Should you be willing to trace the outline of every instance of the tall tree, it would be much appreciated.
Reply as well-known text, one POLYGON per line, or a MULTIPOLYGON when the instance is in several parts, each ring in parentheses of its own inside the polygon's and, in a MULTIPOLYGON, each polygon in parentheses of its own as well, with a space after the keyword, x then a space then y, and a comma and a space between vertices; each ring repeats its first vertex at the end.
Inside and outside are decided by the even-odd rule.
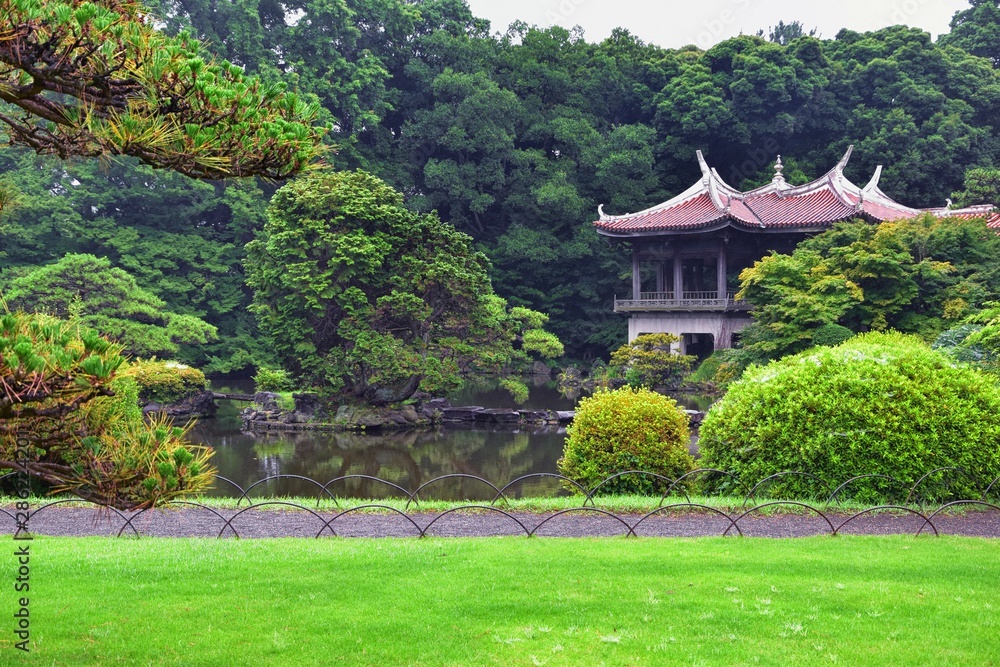
MULTIPOLYGON (((772 42, 782 45, 787 45, 794 40, 807 35, 811 37, 815 36, 817 32, 816 28, 811 29, 807 34, 801 21, 794 20, 786 24, 783 20, 779 20, 775 26, 768 28, 767 35, 767 39, 772 42)), ((764 37, 765 33, 764 28, 757 31, 757 37, 764 37)))
POLYGON ((472 240, 432 214, 418 214, 405 208, 400 194, 375 177, 359 171, 319 174, 294 181, 275 194, 262 235, 247 246, 248 283, 254 290, 253 310, 287 369, 307 383, 333 394, 343 394, 379 405, 404 400, 421 387, 432 392, 456 386, 461 372, 498 371, 518 357, 513 343, 520 335, 523 350, 559 354, 562 348, 529 331, 544 320, 523 309, 508 313, 505 301, 494 294, 486 272, 487 258, 472 248, 472 240))
POLYGON ((261 344, 252 317, 245 311, 251 297, 245 285, 242 264, 244 246, 263 224, 268 186, 260 189, 253 181, 205 182, 163 170, 154 170, 133 159, 119 159, 104 165, 92 160, 61 161, 53 157, 39 157, 20 148, 0 153, 0 175, 17 193, 17 206, 0 217, 0 281, 12 279, 33 268, 59 260, 66 254, 83 253, 107 258, 114 265, 128 271, 140 287, 161 297, 171 312, 197 317, 218 328, 218 338, 204 345, 180 345, 179 359, 212 372, 231 372, 274 361, 266 346, 261 344))
POLYGON ((940 44, 955 46, 974 55, 990 59, 995 66, 1000 65, 1000 7, 995 0, 969 0, 970 8, 956 12, 950 21, 950 33, 941 36, 940 44))

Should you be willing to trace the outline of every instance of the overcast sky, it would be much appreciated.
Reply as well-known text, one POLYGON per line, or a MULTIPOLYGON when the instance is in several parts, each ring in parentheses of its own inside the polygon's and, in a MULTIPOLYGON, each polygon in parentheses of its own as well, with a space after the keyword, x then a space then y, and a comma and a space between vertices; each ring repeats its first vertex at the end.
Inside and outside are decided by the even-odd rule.
POLYGON ((544 27, 557 24, 566 27, 583 26, 587 41, 601 41, 616 27, 623 27, 646 42, 669 48, 692 44, 704 48, 741 33, 752 34, 779 21, 801 21, 807 30, 816 28, 822 38, 833 38, 841 28, 863 31, 899 24, 922 28, 934 37, 946 32, 954 12, 970 7, 966 0, 680 0, 467 0, 474 14, 491 21, 493 31, 504 31, 512 21, 517 20, 544 27))

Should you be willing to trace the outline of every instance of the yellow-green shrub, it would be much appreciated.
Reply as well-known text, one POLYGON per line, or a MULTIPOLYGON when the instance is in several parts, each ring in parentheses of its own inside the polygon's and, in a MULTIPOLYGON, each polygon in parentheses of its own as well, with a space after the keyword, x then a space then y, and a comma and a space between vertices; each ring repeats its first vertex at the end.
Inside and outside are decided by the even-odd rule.
POLYGON ((112 506, 130 509, 155 506, 188 494, 202 492, 210 486, 216 471, 209 463, 214 450, 189 442, 188 433, 194 422, 184 427, 175 427, 169 418, 162 414, 144 418, 137 401, 138 388, 134 378, 118 376, 111 382, 115 396, 94 399, 81 409, 88 432, 69 461, 76 474, 73 479, 54 489, 69 491, 82 497, 105 499, 112 506))
POLYGON ((273 369, 264 367, 260 367, 253 378, 256 392, 280 392, 291 391, 294 387, 294 381, 285 369, 273 369))
MULTIPOLYGON (((563 456, 559 461, 560 473, 590 489, 609 477, 622 471, 637 470, 651 472, 674 479, 694 468, 694 462, 689 453, 689 419, 673 399, 643 388, 625 387, 612 392, 601 391, 580 401, 572 424, 569 428, 563 456)), ((603 487, 608 493, 635 494, 663 493, 667 485, 650 476, 627 475, 618 478, 603 487)))
MULTIPOLYGON (((814 474, 833 487, 853 476, 872 473, 891 476, 908 486, 936 467, 959 466, 985 484, 1000 474, 1000 394, 994 378, 957 364, 945 354, 932 350, 918 338, 895 333, 870 333, 854 338, 838 346, 816 348, 761 367, 750 367, 707 414, 700 430, 701 465, 731 471, 749 485, 777 472, 791 470, 814 474)), ((816 489, 806 477, 792 476, 780 478, 767 493, 790 496, 811 496, 816 489)), ((977 498, 979 490, 958 474, 954 492, 977 498)), ((869 482, 865 498, 874 500, 893 487, 869 482)), ((721 478, 713 490, 726 491, 727 478, 721 478)))
POLYGON ((204 372, 174 361, 151 360, 133 360, 117 375, 133 378, 138 386, 140 400, 144 403, 152 402, 162 404, 175 403, 189 396, 205 391, 208 385, 204 372))
POLYGON ((611 356, 610 365, 621 368, 625 378, 632 386, 659 387, 677 387, 686 374, 690 372, 696 361, 694 356, 677 354, 671 351, 671 346, 681 341, 680 337, 673 334, 656 333, 641 335, 614 351, 611 356))

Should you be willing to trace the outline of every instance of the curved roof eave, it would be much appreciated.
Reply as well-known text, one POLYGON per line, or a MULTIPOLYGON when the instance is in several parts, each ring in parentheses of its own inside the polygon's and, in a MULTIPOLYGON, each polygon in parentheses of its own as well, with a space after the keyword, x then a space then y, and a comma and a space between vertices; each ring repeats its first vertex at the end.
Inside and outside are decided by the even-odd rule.
POLYGON ((620 231, 604 229, 598 226, 596 230, 599 234, 607 237, 624 239, 660 236, 668 236, 691 235, 715 232, 729 227, 745 232, 757 234, 806 233, 821 232, 827 230, 835 223, 859 217, 869 217, 862 214, 858 214, 832 221, 805 226, 787 227, 763 227, 753 224, 748 224, 744 221, 731 215, 726 216, 720 220, 715 221, 702 225, 679 229, 675 228, 655 230, 650 229, 629 231, 625 230, 620 231))

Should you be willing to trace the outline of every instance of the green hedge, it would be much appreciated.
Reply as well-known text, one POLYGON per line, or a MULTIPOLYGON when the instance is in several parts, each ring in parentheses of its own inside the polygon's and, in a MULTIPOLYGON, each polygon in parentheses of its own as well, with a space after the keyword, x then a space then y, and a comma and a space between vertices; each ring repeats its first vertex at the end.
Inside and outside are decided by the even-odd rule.
MULTIPOLYGON (((644 388, 636 389, 625 387, 615 391, 600 391, 580 401, 572 425, 568 428, 564 456, 558 461, 561 473, 589 489, 616 473, 631 470, 650 471, 674 480, 694 468, 694 463, 689 451, 689 419, 674 400, 644 388)), ((622 476, 602 487, 602 492, 622 494, 640 494, 663 493, 667 485, 650 476, 622 476)))
MULTIPOLYGON (((944 354, 932 350, 918 338, 894 333, 860 335, 836 347, 816 348, 761 367, 750 367, 709 412, 700 429, 701 466, 730 470, 750 485, 779 471, 794 470, 814 474, 833 487, 855 475, 874 473, 891 476, 910 486, 935 467, 960 466, 983 485, 1000 474, 1000 393, 993 379, 975 370, 956 364, 944 354)), ((804 477, 789 477, 778 480, 770 491, 773 495, 811 496, 817 489, 804 477)), ((889 484, 867 483, 856 498, 875 499, 891 489, 889 484)), ((978 497, 976 485, 957 475, 953 491, 966 497, 978 497)), ((711 490, 726 491, 731 483, 726 479, 715 480, 711 490)))

